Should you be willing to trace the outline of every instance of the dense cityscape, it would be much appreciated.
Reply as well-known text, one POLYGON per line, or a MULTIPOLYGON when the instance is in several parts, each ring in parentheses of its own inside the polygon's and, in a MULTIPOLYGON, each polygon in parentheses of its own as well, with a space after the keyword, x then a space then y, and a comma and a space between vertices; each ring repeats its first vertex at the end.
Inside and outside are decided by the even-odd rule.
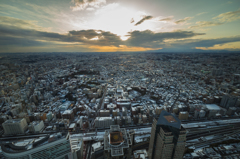
POLYGON ((0 86, 1 90, 0 94, 1 112, 0 118, 1 126, 1 158, 18 159, 51 158, 88 159, 97 159, 124 158, 128 159, 183 158, 187 159, 198 158, 240 158, 240 118, 240 54, 232 53, 14 53, 0 55, 0 86))
POLYGON ((0 159, 240 159, 240 7, 239 0, 90 0, 1 0, 0 5, 0 159))

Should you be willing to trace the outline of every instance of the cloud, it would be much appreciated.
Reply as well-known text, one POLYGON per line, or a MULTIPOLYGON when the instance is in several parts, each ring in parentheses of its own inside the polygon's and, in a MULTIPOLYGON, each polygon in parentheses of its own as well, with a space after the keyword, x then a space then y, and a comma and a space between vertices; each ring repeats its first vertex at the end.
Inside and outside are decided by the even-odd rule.
POLYGON ((93 46, 99 46, 98 48, 102 46, 106 48, 111 46, 113 48, 125 46, 125 48, 134 48, 138 47, 151 49, 162 48, 183 48, 186 50, 191 48, 202 47, 211 47, 215 45, 221 45, 227 43, 240 41, 240 36, 212 39, 191 39, 194 37, 201 35, 205 35, 205 33, 198 33, 191 31, 185 31, 179 30, 171 32, 154 32, 150 30, 138 31, 133 31, 128 33, 129 38, 125 41, 121 40, 120 36, 117 35, 108 31, 98 30, 88 29, 90 30, 72 30, 65 34, 62 34, 54 32, 50 32, 42 30, 38 30, 27 26, 32 24, 27 21, 23 21, 15 19, 8 18, 3 18, 2 22, 4 22, 0 24, 0 49, 9 48, 12 46, 22 46, 26 47, 37 46, 49 46, 54 44, 58 44, 60 48, 60 46, 64 46, 68 45, 72 47, 75 46, 77 47, 82 46, 88 47, 93 46), (17 25, 8 25, 8 21, 14 23, 14 19, 17 25))
POLYGON ((134 46, 151 47, 161 47, 165 45, 164 40, 171 39, 177 39, 188 38, 193 37, 199 35, 204 35, 204 33, 195 33, 191 31, 181 31, 167 32, 163 32, 155 33, 149 30, 144 30, 146 31, 134 31, 129 33, 130 38, 126 41, 126 44, 130 46, 134 46))
POLYGON ((201 50, 235 50, 239 49, 238 45, 232 43, 236 43, 240 42, 240 36, 234 36, 232 37, 219 38, 211 39, 183 39, 175 40, 171 42, 167 42, 170 44, 164 46, 162 51, 175 52, 189 51, 193 52, 201 50))
POLYGON ((139 25, 145 21, 146 20, 148 20, 153 18, 153 16, 144 16, 141 20, 136 23, 135 26, 139 25))
POLYGON ((11 26, 15 26, 21 28, 35 29, 38 30, 48 30, 45 28, 41 27, 36 24, 38 22, 31 20, 23 20, 16 18, 4 16, 0 16, 0 24, 2 25, 11 26))
POLYGON ((121 6, 117 3, 111 3, 109 4, 108 4, 96 10, 95 15, 104 14, 109 14, 109 12, 113 11, 119 8, 121 6))
POLYGON ((221 45, 227 43, 236 42, 240 41, 240 36, 234 36, 232 37, 219 38, 211 39, 191 39, 175 41, 173 44, 175 46, 182 46, 186 48, 204 47, 211 47, 215 45, 221 45))
POLYGON ((130 23, 134 23, 135 22, 133 18, 132 18, 130 22, 130 23))
POLYGON ((69 35, 72 37, 76 37, 82 39, 82 38, 91 39, 99 35, 95 30, 82 30, 78 31, 72 30, 74 31, 69 31, 69 35))
POLYGON ((6 45, 8 41, 9 42, 8 37, 11 37, 16 39, 9 43, 10 46, 11 45, 15 44, 16 45, 21 44, 21 40, 18 40, 22 38, 23 38, 27 40, 31 40, 32 42, 36 41, 35 42, 43 40, 43 41, 47 41, 50 43, 66 42, 67 43, 74 43, 74 42, 87 44, 92 45, 108 46, 109 45, 118 46, 122 44, 123 44, 123 42, 120 38, 120 37, 115 34, 106 31, 98 30, 89 30, 71 31, 70 30, 68 34, 62 34, 51 32, 40 31, 32 29, 21 28, 14 26, 0 25, 0 35, 4 37, 0 40, 4 41, 5 38, 5 43, 6 45), (97 40, 93 40, 93 38, 97 38, 97 40))
POLYGON ((175 21, 176 24, 180 24, 185 22, 193 18, 194 17, 184 17, 186 18, 175 21))
POLYGON ((86 9, 88 11, 92 11, 96 9, 90 7, 86 9))
POLYGON ((206 12, 200 12, 202 13, 198 13, 197 16, 198 16, 208 13, 206 12))
POLYGON ((204 35, 204 33, 195 33, 191 31, 184 31, 164 32, 156 33, 149 30, 141 31, 137 31, 129 32, 129 39, 125 41, 121 40, 120 36, 119 36, 108 31, 98 30, 74 30, 70 31, 66 34, 61 34, 59 33, 42 31, 29 28, 21 28, 17 26, 12 26, 0 24, 0 33, 3 38, 1 40, 4 44, 15 45, 22 45, 21 39, 25 39, 25 45, 33 43, 35 45, 40 44, 42 45, 41 41, 48 42, 49 44, 54 43, 59 43, 80 44, 100 46, 114 46, 118 47, 121 45, 125 45, 129 47, 135 46, 139 47, 154 48, 159 48, 165 45, 163 40, 170 39, 177 39, 188 38, 193 37, 199 35, 204 35), (9 42, 9 37, 12 37, 12 42, 9 42))
POLYGON ((195 23, 198 25, 188 27, 191 28, 207 27, 221 25, 225 23, 234 21, 240 19, 240 10, 236 11, 228 12, 220 14, 217 16, 211 19, 215 19, 215 21, 199 21, 195 23))
POLYGON ((136 51, 134 52, 143 51, 156 50, 163 49, 161 48, 153 48, 139 47, 135 47, 123 45, 118 46, 120 47, 112 46, 92 46, 88 47, 90 48, 94 51, 109 52, 118 52, 125 51, 123 52, 130 51, 128 52, 136 51))
POLYGON ((224 24, 225 23, 218 22, 204 21, 199 21, 195 23, 198 25, 191 26, 188 28, 193 28, 206 27, 215 26, 224 24))
POLYGON ((118 46, 122 44, 123 44, 123 42, 120 38, 120 37, 115 34, 112 33, 107 31, 97 30, 81 30, 79 31, 69 31, 68 37, 70 41, 72 40, 78 42, 78 41, 83 42, 87 44, 97 45, 106 46, 110 45, 114 46, 118 46), (94 38, 96 38, 96 40, 91 40, 94 38))
POLYGON ((73 11, 82 10, 86 9, 88 6, 98 8, 103 4, 106 4, 106 0, 72 0, 72 2, 73 2, 75 6, 71 7, 71 8, 73 11))
POLYGON ((0 24, 11 25, 20 27, 24 28, 25 27, 35 27, 38 26, 34 24, 33 21, 27 20, 23 20, 11 17, 4 16, 0 16, 0 24))
POLYGON ((48 44, 45 42, 38 41, 30 39, 28 39, 21 37, 23 38, 17 37, 1 36, 0 37, 0 46, 13 46, 11 45, 16 46, 43 46, 48 44))
POLYGON ((219 45, 227 43, 240 41, 240 36, 235 36, 233 37, 219 38, 213 39, 199 40, 195 42, 191 43, 198 47, 209 47, 213 46, 217 44, 221 44, 219 45))
POLYGON ((240 19, 240 10, 236 10, 238 11, 235 11, 223 13, 213 18, 213 19, 217 19, 219 21, 223 23, 226 22, 230 22, 235 21, 240 19))
POLYGON ((168 17, 158 20, 161 21, 172 21, 173 20, 173 16, 169 17, 168 17))

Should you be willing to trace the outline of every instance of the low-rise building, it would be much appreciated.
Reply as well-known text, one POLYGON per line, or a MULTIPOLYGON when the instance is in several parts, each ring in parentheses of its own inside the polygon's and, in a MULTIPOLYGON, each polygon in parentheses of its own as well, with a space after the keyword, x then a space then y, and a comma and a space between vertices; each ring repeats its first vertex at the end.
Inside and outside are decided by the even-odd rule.
POLYGON ((132 141, 130 135, 126 130, 125 128, 120 128, 120 126, 118 125, 111 125, 109 130, 105 130, 104 141, 104 157, 105 159, 118 158, 125 158, 129 159, 131 158, 132 148, 131 150, 132 141))
POLYGON ((33 122, 29 124, 28 128, 30 132, 38 133, 39 132, 44 128, 44 124, 42 120, 40 121, 33 121, 33 122))

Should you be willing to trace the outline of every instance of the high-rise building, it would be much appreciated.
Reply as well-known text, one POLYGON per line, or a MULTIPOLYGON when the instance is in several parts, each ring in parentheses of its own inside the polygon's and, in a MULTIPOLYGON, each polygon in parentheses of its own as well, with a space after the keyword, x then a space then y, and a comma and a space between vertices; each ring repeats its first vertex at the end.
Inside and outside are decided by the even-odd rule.
POLYGON ((238 98, 230 95, 224 95, 221 100, 220 106, 221 106, 227 109, 230 107, 234 107, 236 104, 238 100, 238 98))
POLYGON ((152 125, 151 134, 148 153, 149 159, 182 159, 183 154, 185 149, 186 137, 186 130, 181 126, 181 122, 178 118, 167 112, 163 110, 160 115, 157 121, 155 118, 154 121, 152 125))

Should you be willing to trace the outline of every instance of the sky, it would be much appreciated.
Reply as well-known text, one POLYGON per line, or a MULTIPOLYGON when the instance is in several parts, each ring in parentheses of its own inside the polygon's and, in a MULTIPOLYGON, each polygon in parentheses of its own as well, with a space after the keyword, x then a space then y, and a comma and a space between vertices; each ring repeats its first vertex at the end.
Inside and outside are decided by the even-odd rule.
POLYGON ((159 0, 1 0, 0 5, 0 53, 23 52, 142 52, 160 52, 169 51, 173 52, 216 51, 240 51, 240 0, 159 0))

